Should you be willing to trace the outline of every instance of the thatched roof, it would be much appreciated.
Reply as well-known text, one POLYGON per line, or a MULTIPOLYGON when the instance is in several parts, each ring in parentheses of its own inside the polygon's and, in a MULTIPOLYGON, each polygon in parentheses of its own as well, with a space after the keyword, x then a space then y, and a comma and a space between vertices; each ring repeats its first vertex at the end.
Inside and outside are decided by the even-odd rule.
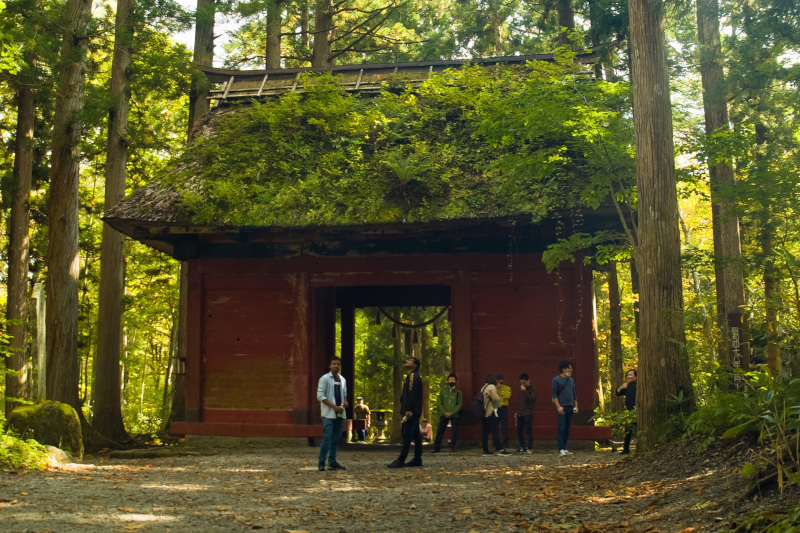
MULTIPOLYGON (((222 106, 214 109, 195 125, 193 147, 202 146, 193 156, 176 158, 160 179, 152 181, 106 212, 104 220, 116 229, 144 243, 182 259, 205 254, 203 246, 224 241, 229 253, 281 256, 315 253, 349 253, 360 246, 368 253, 404 248, 414 250, 464 251, 478 241, 488 250, 496 245, 488 244, 499 234, 536 223, 538 230, 527 230, 540 250, 543 242, 554 242, 556 219, 579 214, 573 208, 568 215, 553 213, 566 205, 551 201, 530 182, 523 185, 531 190, 523 200, 509 200, 509 184, 494 192, 484 173, 494 153, 484 139, 471 140, 468 132, 456 130, 442 144, 466 143, 453 168, 440 160, 446 153, 431 152, 422 164, 434 170, 412 170, 411 186, 424 187, 415 193, 418 204, 408 204, 407 191, 392 190, 408 170, 393 163, 415 163, 409 144, 390 145, 390 154, 362 164, 360 177, 351 183, 337 174, 327 174, 329 166, 306 175, 291 167, 285 177, 280 173, 298 152, 281 152, 266 163, 264 158, 283 138, 265 138, 286 127, 303 128, 307 119, 295 121, 291 112, 277 126, 258 113, 256 106, 222 106), (253 137, 245 153, 225 142, 201 148, 208 139, 242 138, 253 137), (385 249, 373 239, 396 240, 385 249), (437 181, 442 170, 456 173, 437 181), (219 188, 227 188, 224 196, 212 196, 219 188), (426 172, 427 184, 415 172, 426 172), (286 188, 292 194, 275 199, 286 188), (401 207, 394 204, 402 193, 401 207), (187 203, 187 193, 196 204, 187 203)), ((239 74, 204 68, 212 83, 226 78, 227 92, 233 91, 252 100, 252 85, 257 79, 261 98, 293 91, 312 90, 297 83, 300 72, 250 71, 239 74), (285 80, 295 79, 290 89, 285 80)), ((386 83, 390 65, 359 65, 330 69, 342 72, 338 82, 348 93, 386 83), (349 79, 358 71, 356 81, 349 79)), ((398 83, 412 83, 416 74, 466 64, 461 61, 401 65, 407 74, 399 74, 398 83)), ((597 228, 617 224, 617 214, 602 210, 594 213, 583 209, 579 217, 597 228)), ((528 62, 530 56, 485 60, 494 66, 528 62)), ((350 148, 338 146, 334 145, 311 153, 314 158, 350 148)), ((430 143, 438 142, 442 132, 432 132, 430 143)), ((541 149, 525 143, 517 150, 541 149)), ((569 133, 555 133, 556 137, 571 138, 569 133)), ((549 151, 552 139, 542 145, 549 151)), ((341 166, 333 171, 350 172, 341 166)), ((573 194, 565 188, 561 195, 573 194)), ((398 133, 387 130, 389 137, 398 133)))

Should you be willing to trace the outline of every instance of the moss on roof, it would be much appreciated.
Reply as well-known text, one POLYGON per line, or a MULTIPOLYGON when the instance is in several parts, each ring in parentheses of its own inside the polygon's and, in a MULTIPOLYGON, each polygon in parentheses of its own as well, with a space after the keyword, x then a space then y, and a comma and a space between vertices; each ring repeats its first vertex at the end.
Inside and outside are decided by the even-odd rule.
POLYGON ((207 117, 195 141, 165 169, 159 179, 110 211, 108 217, 214 226, 272 226, 291 227, 418 222, 528 215, 535 221, 555 212, 580 207, 596 207, 608 199, 610 179, 633 184, 632 128, 628 119, 617 110, 627 108, 628 87, 585 78, 568 59, 556 63, 532 62, 523 67, 467 67, 434 75, 417 88, 402 90, 390 85, 377 97, 362 97, 344 92, 332 74, 319 74, 307 92, 215 110, 207 117))

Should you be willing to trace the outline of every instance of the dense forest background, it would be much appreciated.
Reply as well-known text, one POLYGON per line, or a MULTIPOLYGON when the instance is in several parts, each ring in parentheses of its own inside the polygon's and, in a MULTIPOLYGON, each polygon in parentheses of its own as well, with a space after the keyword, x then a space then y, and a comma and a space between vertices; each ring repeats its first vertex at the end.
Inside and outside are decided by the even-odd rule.
MULTIPOLYGON (((35 400, 43 372, 37 362, 45 284, 49 309, 59 309, 59 295, 50 291, 74 283, 77 400, 89 424, 96 418, 99 383, 109 383, 100 357, 105 345, 119 346, 119 406, 127 433, 153 433, 164 427, 174 409, 173 393, 181 378, 179 354, 180 264, 132 240, 122 241, 120 329, 104 342, 106 311, 101 303, 101 257, 105 240, 102 216, 109 203, 153 180, 168 161, 185 150, 190 122, 204 111, 204 78, 191 68, 191 62, 240 69, 283 68, 371 62, 395 62, 595 50, 597 61, 581 67, 582 74, 608 83, 620 118, 633 125, 637 98, 620 97, 619 87, 632 94, 638 79, 644 80, 650 64, 636 59, 636 31, 628 3, 615 0, 404 0, 311 0, 198 1, 196 12, 169 1, 140 0, 112 2, 8 0, 0 13, 0 111, 2 202, 2 332, 6 380, 0 391, 8 407, 35 400), (65 283, 54 275, 63 237, 54 223, 54 202, 63 196, 61 153, 69 153, 74 171, 77 258, 65 283), (109 196, 111 179, 119 181, 120 158, 112 141, 123 140, 122 189, 109 196), (194 51, 176 41, 176 35, 196 26, 194 51), (73 88, 80 106, 64 108, 65 87, 73 88), (64 131, 72 133, 74 142, 63 151, 64 131), (227 20, 224 31, 214 27, 215 21, 227 20), (79 76, 66 84, 71 71, 79 76)), ((800 378, 800 225, 795 217, 800 180, 800 130, 796 119, 800 102, 800 7, 792 0, 755 0, 747 2, 630 2, 655 7, 664 30, 646 36, 665 45, 675 167, 674 180, 680 248, 681 335, 672 335, 699 407, 714 401, 719 368, 730 364, 722 306, 744 310, 745 355, 763 355, 773 374, 800 378), (741 299, 720 297, 723 274, 728 292, 741 294, 741 299), (734 234, 732 248, 719 247, 734 234)), ((602 413, 621 409, 613 391, 622 381, 625 368, 640 366, 639 293, 637 238, 635 234, 614 251, 593 256, 599 370, 597 407, 602 413)), ((372 408, 392 409, 386 387, 391 381, 393 326, 375 324, 374 309, 357 314, 357 393, 367 397, 372 408)), ((449 327, 440 324, 436 335, 428 328, 417 340, 429 364, 426 373, 433 391, 448 374, 449 327)), ((612 189, 614 198, 635 205, 641 183, 612 189)), ((404 310, 413 322, 432 310, 404 310)), ((616 143, 633 151, 632 138, 619 138, 616 143)), ((568 249, 554 260, 571 260, 568 249)))

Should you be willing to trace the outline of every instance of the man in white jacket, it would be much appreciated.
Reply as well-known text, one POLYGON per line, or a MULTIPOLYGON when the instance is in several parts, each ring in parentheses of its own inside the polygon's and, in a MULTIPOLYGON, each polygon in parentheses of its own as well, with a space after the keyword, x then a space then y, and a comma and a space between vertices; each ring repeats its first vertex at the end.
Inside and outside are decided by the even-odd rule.
POLYGON ((317 393, 317 398, 321 403, 321 412, 323 428, 323 435, 321 443, 318 464, 319 471, 324 471, 327 458, 328 470, 345 470, 346 468, 336 461, 336 456, 339 442, 342 435, 343 422, 346 417, 346 408, 348 407, 346 381, 340 374, 341 368, 341 359, 334 356, 330 361, 330 372, 322 376, 319 381, 317 393))

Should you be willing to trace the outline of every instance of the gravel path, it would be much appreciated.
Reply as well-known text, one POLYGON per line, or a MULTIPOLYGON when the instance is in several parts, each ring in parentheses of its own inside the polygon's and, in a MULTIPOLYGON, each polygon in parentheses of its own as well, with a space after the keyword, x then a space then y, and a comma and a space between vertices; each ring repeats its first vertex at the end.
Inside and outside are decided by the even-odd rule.
POLYGON ((500 515, 504 497, 496 492, 508 490, 508 500, 516 499, 517 479, 523 475, 548 471, 554 478, 562 468, 605 463, 616 458, 609 453, 579 452, 565 459, 544 451, 528 455, 483 457, 478 449, 437 454, 425 453, 423 467, 390 470, 384 466, 398 456, 398 448, 349 445, 340 450, 339 459, 347 471, 317 471, 317 448, 298 447, 236 452, 226 450, 210 455, 121 460, 88 458, 86 464, 68 464, 46 472, 0 472, 0 529, 5 532, 173 531, 249 531, 257 528, 272 531, 456 531, 508 529, 523 519, 511 510, 508 516, 500 515))

